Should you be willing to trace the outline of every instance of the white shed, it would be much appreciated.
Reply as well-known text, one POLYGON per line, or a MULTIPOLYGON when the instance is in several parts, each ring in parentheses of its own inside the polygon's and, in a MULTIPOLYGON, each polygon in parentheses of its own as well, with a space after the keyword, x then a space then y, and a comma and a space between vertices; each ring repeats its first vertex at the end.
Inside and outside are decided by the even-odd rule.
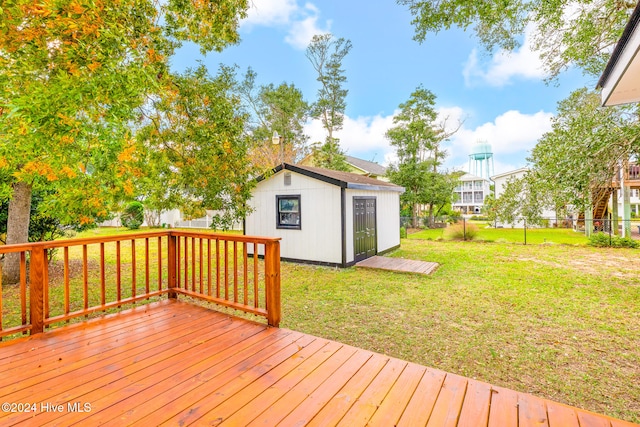
POLYGON ((334 266, 347 267, 371 256, 387 252, 400 247, 400 195, 405 189, 393 184, 360 175, 307 166, 293 165, 285 163, 275 168, 272 174, 260 177, 249 202, 252 211, 245 220, 245 234, 250 235, 281 237, 281 256, 283 260, 334 266))

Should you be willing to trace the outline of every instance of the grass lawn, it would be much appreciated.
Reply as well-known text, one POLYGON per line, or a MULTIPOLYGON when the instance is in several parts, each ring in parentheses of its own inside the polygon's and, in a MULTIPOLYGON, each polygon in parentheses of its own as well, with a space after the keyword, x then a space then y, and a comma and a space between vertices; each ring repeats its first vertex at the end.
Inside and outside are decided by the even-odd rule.
MULTIPOLYGON (((576 232, 571 229, 545 228, 528 228, 526 231, 526 238, 527 244, 557 244, 586 245, 588 240, 583 233, 576 232)), ((477 223, 478 230, 476 238, 473 240, 479 241, 503 243, 524 243, 525 235, 525 230, 521 228, 495 228, 489 227, 484 223, 477 223)), ((427 229, 407 235, 409 239, 430 240, 450 240, 445 229, 427 229)))
MULTIPOLYGON (((389 255, 437 262, 441 265, 430 277, 353 268, 339 269, 282 263, 282 287, 283 327, 319 336, 547 398, 635 422, 640 420, 640 250, 599 248, 570 245, 520 245, 489 243, 420 240, 412 238, 402 240, 402 248, 389 255)), ((103 228, 82 233, 79 237, 119 233, 124 231, 103 228)))

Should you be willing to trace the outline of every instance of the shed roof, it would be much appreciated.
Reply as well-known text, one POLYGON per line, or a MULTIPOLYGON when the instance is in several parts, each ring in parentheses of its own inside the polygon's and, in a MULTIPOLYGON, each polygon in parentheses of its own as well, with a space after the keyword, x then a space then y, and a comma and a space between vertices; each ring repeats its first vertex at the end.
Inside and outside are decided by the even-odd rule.
MULTIPOLYGON (((403 187, 383 181, 365 176, 352 173, 307 166, 295 165, 287 163, 283 163, 272 170, 276 173, 284 169, 304 175, 342 188, 355 189, 378 191, 384 191, 405 192, 403 187)), ((265 180, 268 176, 262 175, 257 181, 265 180)))
POLYGON ((606 67, 597 84, 597 88, 601 88, 602 104, 606 106, 635 102, 640 101, 640 48, 640 1, 632 13, 629 21, 626 26, 621 37, 616 46, 606 67))

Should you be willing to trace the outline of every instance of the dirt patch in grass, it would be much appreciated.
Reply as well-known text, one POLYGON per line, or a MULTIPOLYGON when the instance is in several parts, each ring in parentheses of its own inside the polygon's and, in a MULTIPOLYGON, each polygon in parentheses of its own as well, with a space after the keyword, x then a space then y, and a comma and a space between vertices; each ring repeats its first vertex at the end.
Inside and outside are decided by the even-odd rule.
MULTIPOLYGON (((575 257, 568 257, 562 260, 562 262, 542 258, 522 257, 517 258, 518 261, 530 262, 555 268, 570 268, 576 271, 592 275, 597 275, 602 274, 603 270, 609 271, 611 275, 620 278, 630 279, 639 277, 640 273, 637 263, 637 257, 621 255, 614 253, 620 249, 601 249, 602 252, 594 253, 580 253, 580 255, 575 257)), ((640 279, 637 284, 640 285, 640 279)))
MULTIPOLYGON (((50 282, 55 283, 59 282, 62 283, 64 279, 64 262, 61 260, 52 260, 49 264, 49 276, 50 282)), ((80 259, 69 259, 68 265, 69 267, 69 278, 74 279, 82 276, 83 272, 83 261, 80 259)), ((87 263, 88 267, 88 271, 99 271, 99 263, 95 260, 89 258, 87 263)))

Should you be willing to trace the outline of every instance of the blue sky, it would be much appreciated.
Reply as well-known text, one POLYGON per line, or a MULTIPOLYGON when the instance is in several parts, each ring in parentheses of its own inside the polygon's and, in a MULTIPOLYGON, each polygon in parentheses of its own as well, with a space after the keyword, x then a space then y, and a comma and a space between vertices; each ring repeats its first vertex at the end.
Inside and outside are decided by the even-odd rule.
MULTIPOLYGON (((441 118, 447 117, 450 123, 463 122, 462 127, 445 145, 449 155, 444 165, 447 169, 468 170, 468 157, 474 145, 480 140, 489 142, 493 146, 495 174, 525 166, 528 153, 542 134, 550 129, 550 120, 556 110, 556 103, 581 86, 595 87, 595 81, 584 77, 576 70, 566 71, 555 84, 546 85, 537 56, 528 49, 528 36, 524 36, 522 48, 508 55, 501 52, 486 53, 471 33, 453 30, 430 35, 422 45, 413 40, 414 31, 409 12, 393 0, 371 2, 362 0, 304 2, 300 0, 252 0, 248 18, 243 21, 240 28, 241 42, 220 53, 210 53, 204 58, 194 46, 184 46, 173 59, 172 66, 177 70, 196 65, 200 60, 214 73, 220 63, 228 65, 238 64, 240 76, 251 66, 256 72, 259 84, 290 82, 301 90, 308 101, 315 100, 318 87, 314 70, 305 55, 305 48, 313 35, 326 32, 351 40, 353 48, 342 64, 347 78, 348 95, 344 129, 337 134, 343 149, 350 155, 385 164, 394 160, 394 151, 384 136, 400 103, 405 102, 420 84, 437 95, 437 107, 441 118)), ((318 121, 306 125, 312 142, 324 140, 325 134, 318 121)))

